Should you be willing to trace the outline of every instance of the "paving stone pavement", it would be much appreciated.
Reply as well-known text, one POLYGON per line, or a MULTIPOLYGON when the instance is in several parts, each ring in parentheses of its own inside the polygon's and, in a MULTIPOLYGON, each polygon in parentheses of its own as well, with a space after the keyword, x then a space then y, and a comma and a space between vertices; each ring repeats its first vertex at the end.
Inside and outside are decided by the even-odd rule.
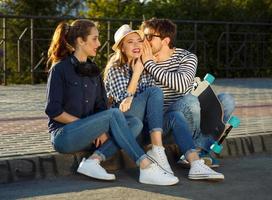
MULTIPOLYGON (((50 137, 47 131, 47 118, 44 113, 44 109, 46 94, 46 84, 39 85, 18 85, 0 86, 0 168, 1 166, 1 160, 5 160, 15 158, 22 156, 48 155, 55 152, 52 148, 50 142, 50 137)), ((223 92, 227 92, 233 95, 236 101, 237 108, 234 113, 241 119, 241 126, 232 130, 227 141, 227 147, 222 153, 224 156, 241 154, 248 154, 256 152, 267 151, 272 152, 272 79, 266 78, 262 79, 217 79, 213 86, 217 93, 223 92)), ((5 167, 9 166, 5 163, 5 167)))
MULTIPOLYGON (((37 153, 53 152, 50 142, 49 135, 47 132, 47 119, 44 113, 44 109, 46 92, 46 86, 42 84, 40 85, 20 85, 0 86, 0 157, 3 157, 19 155, 25 155, 37 153)), ((267 134, 272 132, 272 79, 219 79, 215 81, 214 88, 217 93, 223 92, 227 92, 233 95, 237 104, 237 108, 234 114, 238 116, 241 120, 241 124, 237 129, 233 129, 228 137, 236 137, 259 134, 267 134)))

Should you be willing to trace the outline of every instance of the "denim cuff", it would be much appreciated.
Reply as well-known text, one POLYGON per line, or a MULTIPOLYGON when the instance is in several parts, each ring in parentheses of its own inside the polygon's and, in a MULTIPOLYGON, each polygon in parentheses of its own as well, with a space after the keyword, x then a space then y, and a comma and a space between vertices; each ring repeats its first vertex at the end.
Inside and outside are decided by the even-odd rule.
POLYGON ((103 159, 101 160, 103 161, 107 160, 106 159, 105 155, 98 150, 96 150, 96 152, 95 150, 93 154, 96 154, 103 159))
POLYGON ((195 152, 197 152, 197 150, 195 149, 192 149, 188 150, 185 154, 185 158, 187 159, 188 154, 195 152))
POLYGON ((201 137, 194 140, 195 146, 202 149, 203 150, 207 151, 208 153, 210 149, 208 148, 216 141, 211 137, 213 136, 207 136, 205 137, 201 137))
POLYGON ((146 158, 148 157, 146 156, 148 155, 144 154, 136 161, 136 165, 139 167, 140 166, 140 162, 146 158))
POLYGON ((149 131, 149 135, 150 134, 155 131, 158 131, 162 133, 163 135, 163 129, 161 128, 153 128, 153 129, 149 131))

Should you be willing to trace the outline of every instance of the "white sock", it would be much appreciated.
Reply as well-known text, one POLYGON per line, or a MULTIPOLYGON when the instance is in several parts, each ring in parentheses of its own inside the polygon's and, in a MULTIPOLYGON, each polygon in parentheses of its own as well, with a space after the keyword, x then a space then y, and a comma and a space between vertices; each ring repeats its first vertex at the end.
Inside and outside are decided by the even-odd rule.
POLYGON ((96 154, 91 155, 88 159, 91 160, 97 160, 100 165, 100 159, 98 157, 100 156, 96 154))
POLYGON ((201 163, 201 159, 197 160, 195 160, 191 162, 191 166, 195 165, 199 163, 201 163))

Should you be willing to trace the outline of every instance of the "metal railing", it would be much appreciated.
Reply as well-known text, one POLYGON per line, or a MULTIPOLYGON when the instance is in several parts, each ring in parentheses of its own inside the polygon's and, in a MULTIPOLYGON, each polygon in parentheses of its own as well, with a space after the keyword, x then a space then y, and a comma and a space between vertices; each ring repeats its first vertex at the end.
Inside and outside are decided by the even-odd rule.
MULTIPOLYGON (((246 76, 262 76, 263 71, 265 71, 264 76, 271 74, 272 64, 272 23, 242 23, 234 22, 206 21, 172 20, 178 25, 178 30, 176 46, 186 49, 196 54, 199 59, 199 64, 198 73, 203 74, 209 72, 213 73, 222 77, 231 77, 236 72, 246 76)), ((17 73, 22 76, 30 76, 31 83, 35 84, 35 78, 46 73, 45 68, 46 53, 51 37, 58 21, 76 19, 75 17, 20 16, 0 15, 2 22, 2 26, 0 30, 2 34, 2 39, 0 39, 0 51, 2 51, 2 56, 0 53, 0 72, 2 76, 0 78, 0 83, 6 85, 8 76, 12 76, 12 73, 17 73), (15 34, 11 23, 7 23, 12 20, 21 20, 28 23, 26 26, 22 27, 20 32, 15 34), (46 27, 38 26, 37 23, 42 21, 45 22, 52 22, 46 27), (43 31, 43 37, 40 37, 39 31, 43 31), (24 64, 21 63, 24 59, 24 64)), ((115 30, 123 23, 127 23, 136 28, 140 25, 141 20, 119 19, 106 19, 91 19, 100 23, 100 32, 102 44, 97 57, 97 61, 100 66, 105 66, 107 59, 111 52, 111 46, 113 43, 113 35, 115 30)))

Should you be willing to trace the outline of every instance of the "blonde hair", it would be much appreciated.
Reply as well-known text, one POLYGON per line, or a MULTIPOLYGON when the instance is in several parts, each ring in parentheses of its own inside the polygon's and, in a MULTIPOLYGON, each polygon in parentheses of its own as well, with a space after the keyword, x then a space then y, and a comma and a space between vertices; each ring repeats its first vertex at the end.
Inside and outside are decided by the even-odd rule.
POLYGON ((120 44, 116 50, 111 56, 104 70, 104 82, 107 78, 108 74, 111 67, 121 67, 127 63, 128 59, 127 57, 121 50, 122 43, 120 43, 120 44))

